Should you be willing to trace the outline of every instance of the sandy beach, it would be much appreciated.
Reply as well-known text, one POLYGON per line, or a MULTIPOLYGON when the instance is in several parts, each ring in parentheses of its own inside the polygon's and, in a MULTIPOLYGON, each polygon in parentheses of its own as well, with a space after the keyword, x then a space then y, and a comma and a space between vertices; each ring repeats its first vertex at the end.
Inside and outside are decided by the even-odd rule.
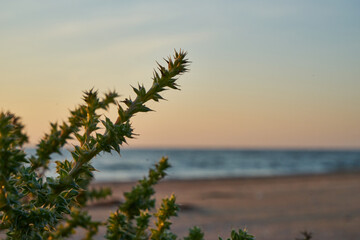
MULTIPOLYGON (((312 232, 314 240, 353 240, 360 239, 360 173, 338 173, 334 174, 284 177, 258 178, 242 178, 207 180, 177 181, 164 181, 156 186, 157 199, 175 194, 181 207, 178 217, 174 218, 172 228, 179 237, 186 235, 188 228, 195 225, 201 227, 205 233, 205 239, 213 240, 219 237, 228 238, 232 229, 245 228, 260 240, 290 240, 300 236, 300 232, 306 230, 312 232)), ((93 204, 88 209, 95 219, 106 219, 110 212, 116 210, 116 201, 121 201, 123 192, 130 190, 134 183, 103 183, 93 185, 93 187, 110 186, 113 190, 113 195, 107 204, 93 204)), ((97 239, 101 239, 105 230, 103 228, 97 239)))

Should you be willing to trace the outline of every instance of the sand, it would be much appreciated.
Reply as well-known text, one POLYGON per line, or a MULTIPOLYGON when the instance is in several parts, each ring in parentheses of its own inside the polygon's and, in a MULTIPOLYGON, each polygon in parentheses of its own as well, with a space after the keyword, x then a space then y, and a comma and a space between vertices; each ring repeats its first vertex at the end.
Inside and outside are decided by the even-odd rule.
MULTIPOLYGON (((231 229, 247 228, 249 232, 256 236, 256 240, 293 240, 300 237, 300 232, 306 230, 313 233, 313 240, 360 240, 360 172, 356 173, 342 173, 308 176, 279 177, 263 178, 242 178, 207 180, 185 181, 164 181, 156 186, 157 199, 175 194, 181 207, 178 217, 173 218, 172 230, 180 237, 186 236, 189 228, 195 225, 201 227, 205 233, 205 239, 212 240, 218 239, 218 235, 224 238, 229 237, 231 229)), ((101 203, 92 203, 87 209, 95 220, 104 220, 117 208, 117 204, 122 200, 123 191, 129 191, 135 183, 130 183, 109 183, 93 184, 92 187, 108 186, 113 189, 113 197, 101 203)), ((72 239, 81 239, 83 231, 79 230, 72 239)), ((102 239, 105 231, 103 227, 96 239, 102 239)), ((0 239, 5 236, 0 234, 0 239)))
MULTIPOLYGON (((306 230, 312 232, 314 240, 355 240, 360 239, 360 173, 339 173, 325 175, 260 178, 242 178, 207 180, 177 181, 163 181, 156 187, 157 199, 175 194, 181 207, 180 215, 173 219, 172 229, 180 237, 186 235, 188 228, 195 225, 201 227, 205 233, 205 238, 210 240, 217 239, 219 235, 227 239, 232 229, 245 228, 259 240, 290 240, 300 236, 300 232, 306 230)), ((122 200, 122 192, 130 190, 134 183, 105 183, 92 185, 96 187, 103 185, 110 186, 113 190, 113 197, 105 204, 92 204, 88 209, 95 219, 106 219, 110 212, 116 210, 116 202, 122 200)), ((101 235, 96 239, 102 239, 101 235)), ((102 234, 106 231, 102 229, 102 234)))

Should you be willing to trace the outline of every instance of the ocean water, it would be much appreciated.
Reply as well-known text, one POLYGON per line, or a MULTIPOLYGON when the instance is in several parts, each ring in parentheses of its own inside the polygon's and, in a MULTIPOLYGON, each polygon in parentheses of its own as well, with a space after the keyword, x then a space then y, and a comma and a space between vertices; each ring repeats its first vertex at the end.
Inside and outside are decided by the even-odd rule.
MULTIPOLYGON (((317 174, 344 171, 355 171, 360 170, 360 150, 342 150, 331 151, 325 150, 225 150, 197 149, 126 149, 121 151, 121 157, 117 153, 109 154, 104 154, 94 159, 93 162, 94 167, 98 170, 95 174, 96 181, 123 181, 138 180, 147 174, 149 167, 153 166, 162 156, 167 156, 172 167, 168 171, 167 179, 199 179, 218 178, 241 177, 255 177, 311 174, 317 174)), ((68 151, 64 151, 62 155, 54 154, 52 160, 71 159, 71 155, 68 151)), ((50 174, 55 175, 54 164, 52 164, 50 174)), ((33 154, 35 149, 27 149, 28 153, 33 154)))

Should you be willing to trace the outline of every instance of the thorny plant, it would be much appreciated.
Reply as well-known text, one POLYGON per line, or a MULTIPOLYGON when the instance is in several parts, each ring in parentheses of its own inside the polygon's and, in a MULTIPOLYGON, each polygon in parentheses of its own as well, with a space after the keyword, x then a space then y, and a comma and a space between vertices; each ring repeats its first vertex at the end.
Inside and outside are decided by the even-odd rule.
MULTIPOLYGON (((173 57, 166 58, 167 67, 158 64, 158 71, 154 71, 152 85, 147 91, 142 84, 132 88, 136 95, 135 99, 127 98, 118 103, 119 95, 114 91, 110 91, 102 97, 94 89, 84 92, 83 98, 84 102, 71 112, 69 119, 61 124, 52 123, 50 133, 46 134, 38 144, 34 155, 27 156, 24 151, 24 144, 29 140, 24 131, 24 127, 17 116, 9 112, 0 112, 0 232, 5 232, 8 240, 43 239, 64 239, 70 237, 78 227, 85 229, 84 239, 92 239, 98 232, 100 225, 107 228, 105 239, 138 239, 167 240, 177 239, 176 235, 170 231, 171 222, 170 218, 177 215, 179 208, 175 201, 175 196, 163 199, 160 208, 155 211, 154 185, 166 175, 165 170, 169 167, 168 158, 162 158, 154 168, 149 170, 148 177, 143 178, 131 191, 124 194, 125 201, 119 205, 116 211, 104 222, 94 221, 84 208, 90 200, 105 198, 111 194, 111 189, 90 190, 89 185, 94 178, 93 173, 96 169, 92 166, 92 159, 101 153, 115 151, 119 153, 122 145, 134 135, 130 119, 138 113, 152 111, 144 104, 152 100, 157 102, 164 98, 159 94, 168 89, 178 89, 177 78, 188 70, 189 61, 186 57, 187 53, 181 50, 175 52, 173 57), (56 162, 57 177, 45 176, 52 158, 52 154, 56 153, 60 154, 65 145, 73 138, 77 140, 71 153, 72 158, 56 162), (117 118, 113 121, 98 112, 107 110, 112 106, 117 107, 117 118), (153 225, 149 224, 151 219, 155 219, 153 225)), ((189 230, 189 235, 183 240, 200 240, 204 238, 203 232, 199 228, 195 227, 189 230)), ((231 235, 231 240, 253 240, 253 237, 240 229, 238 233, 233 231, 231 235)))

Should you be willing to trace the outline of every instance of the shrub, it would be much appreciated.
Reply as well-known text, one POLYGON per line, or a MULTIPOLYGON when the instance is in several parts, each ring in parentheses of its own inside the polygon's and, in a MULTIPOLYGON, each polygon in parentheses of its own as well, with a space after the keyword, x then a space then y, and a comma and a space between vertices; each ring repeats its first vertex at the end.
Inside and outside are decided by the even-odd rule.
MULTIPOLYGON (((178 207, 175 196, 163 199, 160 208, 154 212, 155 203, 153 186, 166 175, 165 170, 169 167, 168 158, 162 158, 154 168, 149 170, 149 176, 139 181, 131 191, 124 194, 125 200, 109 218, 106 222, 94 221, 84 208, 89 200, 104 198, 111 194, 111 189, 89 190, 89 185, 94 178, 93 173, 96 169, 92 165, 92 159, 100 153, 115 151, 119 153, 121 146, 134 135, 130 119, 138 113, 152 111, 144 104, 151 100, 156 101, 162 100, 161 92, 168 89, 178 89, 177 78, 182 74, 188 71, 189 62, 186 57, 186 52, 180 50, 166 60, 167 67, 158 64, 158 71, 154 71, 152 85, 147 91, 142 84, 132 88, 136 95, 135 99, 127 98, 120 102, 116 101, 119 96, 115 91, 110 91, 100 98, 97 91, 92 89, 85 92, 83 98, 84 102, 71 112, 67 122, 51 124, 50 132, 43 137, 36 148, 36 154, 29 156, 25 154, 23 145, 29 140, 23 131, 24 127, 17 116, 9 112, 0 112, 0 230, 5 231, 8 239, 64 239, 75 233, 75 229, 79 227, 86 229, 85 239, 91 239, 98 231, 99 226, 105 225, 107 229, 105 239, 177 239, 176 235, 170 231, 171 222, 170 218, 177 215, 178 207), (61 161, 56 161, 56 177, 46 176, 52 153, 58 153, 73 138, 77 140, 71 152, 72 158, 61 161), (98 112, 108 109, 112 106, 117 107, 118 113, 117 119, 112 121, 98 112), (156 218, 155 226, 149 227, 150 218, 156 218)), ((189 236, 184 240, 198 240, 203 239, 203 234, 199 228, 195 227, 189 230, 189 236)))
MULTIPOLYGON (((90 190, 89 185, 94 178, 93 173, 96 169, 92 165, 92 159, 101 153, 115 151, 120 154, 120 148, 130 138, 134 136, 130 119, 138 113, 152 111, 144 104, 151 100, 158 102, 163 99, 161 92, 168 89, 178 89, 177 77, 188 71, 189 62, 186 57, 186 52, 180 50, 166 60, 167 68, 158 64, 158 71, 154 71, 152 86, 147 91, 142 84, 132 88, 136 95, 135 99, 127 98, 120 102, 116 101, 119 96, 115 91, 110 91, 100 98, 97 91, 91 90, 84 92, 83 103, 71 112, 67 121, 60 124, 56 123, 51 124, 50 133, 44 135, 38 144, 34 155, 26 156, 23 145, 29 140, 23 131, 24 127, 18 117, 9 112, 0 112, 0 231, 6 232, 7 239, 65 239, 75 233, 75 229, 81 227, 87 231, 82 239, 91 239, 98 232, 99 226, 106 226, 106 239, 138 240, 142 239, 163 240, 171 240, 178 238, 171 230, 171 217, 176 216, 179 209, 174 195, 162 200, 161 207, 155 211, 154 185, 166 176, 166 169, 170 167, 167 158, 163 157, 131 191, 124 194, 125 201, 109 217, 105 222, 94 221, 84 208, 89 200, 105 198, 111 194, 111 190, 107 188, 96 190, 90 190), (61 161, 56 161, 56 177, 46 176, 52 154, 57 153, 61 154, 61 150, 72 139, 77 139, 71 152, 72 158, 61 161), (98 112, 107 110, 112 106, 117 107, 118 117, 113 121, 98 112), (149 221, 154 218, 156 225, 150 226, 149 221)), ((204 233, 197 227, 193 227, 183 240, 204 240, 204 233)), ((251 240, 256 239, 244 230, 232 231, 230 240, 251 240)), ((311 233, 303 232, 304 239, 311 239, 311 233)))

